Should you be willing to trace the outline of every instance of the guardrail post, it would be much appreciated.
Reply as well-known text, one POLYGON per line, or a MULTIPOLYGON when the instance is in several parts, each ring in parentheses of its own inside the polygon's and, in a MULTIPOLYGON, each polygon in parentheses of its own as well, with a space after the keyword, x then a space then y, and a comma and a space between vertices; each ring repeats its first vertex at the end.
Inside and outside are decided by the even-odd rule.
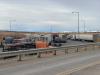
POLYGON ((72 75, 72 73, 68 74, 71 75, 72 75))
POLYGON ((22 61, 22 55, 20 55, 22 54, 18 55, 18 61, 22 61))
POLYGON ((91 49, 95 50, 95 45, 91 45, 94 47, 91 49))
POLYGON ((54 50, 54 55, 56 55, 56 50, 54 50))
POLYGON ((85 51, 87 51, 87 46, 83 46, 85 47, 85 51))
POLYGON ((79 52, 79 48, 77 46, 76 52, 79 52))
POLYGON ((65 49, 65 54, 68 54, 68 49, 69 48, 65 49))
POLYGON ((41 57, 41 53, 39 52, 38 51, 38 56, 36 57, 40 58, 41 57))

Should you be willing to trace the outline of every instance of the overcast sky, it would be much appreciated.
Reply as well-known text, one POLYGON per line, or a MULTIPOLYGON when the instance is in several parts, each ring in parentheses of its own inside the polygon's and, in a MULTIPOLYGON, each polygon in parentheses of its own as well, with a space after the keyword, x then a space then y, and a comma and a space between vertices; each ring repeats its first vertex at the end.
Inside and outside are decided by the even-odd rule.
POLYGON ((80 31, 84 31, 84 21, 85 23, 85 30, 88 31, 100 31, 100 0, 0 0, 0 30, 10 30, 10 22, 11 24, 11 30, 16 31, 38 31, 53 32, 70 31, 77 31, 77 14, 72 14, 73 10, 75 13, 75 11, 80 12, 80 31))

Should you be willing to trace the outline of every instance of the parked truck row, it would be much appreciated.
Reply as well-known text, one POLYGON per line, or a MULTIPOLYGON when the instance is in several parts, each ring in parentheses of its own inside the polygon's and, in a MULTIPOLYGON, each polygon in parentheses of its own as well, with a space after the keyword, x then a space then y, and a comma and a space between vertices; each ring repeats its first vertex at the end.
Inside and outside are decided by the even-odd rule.
POLYGON ((33 34, 35 35, 30 34, 26 34, 22 37, 20 37, 18 38, 14 36, 9 36, 3 37, 3 39, 1 43, 2 48, 3 46, 3 51, 11 51, 18 50, 22 49, 20 50, 24 49, 25 51, 25 49, 34 48, 40 48, 38 47, 43 48, 41 47, 45 48, 43 47, 56 46, 57 47, 62 46, 62 43, 66 43, 67 41, 67 35, 55 34, 44 34, 46 35, 42 34, 33 34), (37 45, 41 45, 42 46, 37 46, 37 45), (40 43, 42 44, 39 44, 40 43), (45 45, 47 46, 44 46, 45 45))

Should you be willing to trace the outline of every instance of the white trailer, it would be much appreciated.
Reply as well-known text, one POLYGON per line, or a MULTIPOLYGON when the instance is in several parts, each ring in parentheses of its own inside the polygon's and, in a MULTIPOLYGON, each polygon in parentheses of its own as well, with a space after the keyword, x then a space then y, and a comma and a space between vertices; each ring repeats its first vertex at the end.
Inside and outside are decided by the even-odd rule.
MULTIPOLYGON (((96 40, 98 37, 96 36, 100 35, 100 34, 73 34, 72 37, 73 41, 74 40, 87 41, 91 41, 96 42, 96 40)), ((99 38, 100 38, 100 37, 99 36, 99 38)))
POLYGON ((75 36, 77 40, 81 40, 90 41, 94 41, 95 39, 95 35, 91 34, 76 34, 76 36, 75 36))

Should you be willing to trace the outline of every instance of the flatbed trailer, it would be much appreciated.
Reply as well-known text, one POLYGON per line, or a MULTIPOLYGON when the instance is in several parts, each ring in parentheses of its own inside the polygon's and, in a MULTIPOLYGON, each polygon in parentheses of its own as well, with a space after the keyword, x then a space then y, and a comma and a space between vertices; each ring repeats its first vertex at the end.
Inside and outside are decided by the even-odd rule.
POLYGON ((3 51, 13 51, 16 50, 14 51, 18 50, 22 49, 20 50, 32 48, 36 48, 35 43, 28 42, 24 42, 22 43, 18 43, 8 44, 4 44, 3 47, 3 51))

